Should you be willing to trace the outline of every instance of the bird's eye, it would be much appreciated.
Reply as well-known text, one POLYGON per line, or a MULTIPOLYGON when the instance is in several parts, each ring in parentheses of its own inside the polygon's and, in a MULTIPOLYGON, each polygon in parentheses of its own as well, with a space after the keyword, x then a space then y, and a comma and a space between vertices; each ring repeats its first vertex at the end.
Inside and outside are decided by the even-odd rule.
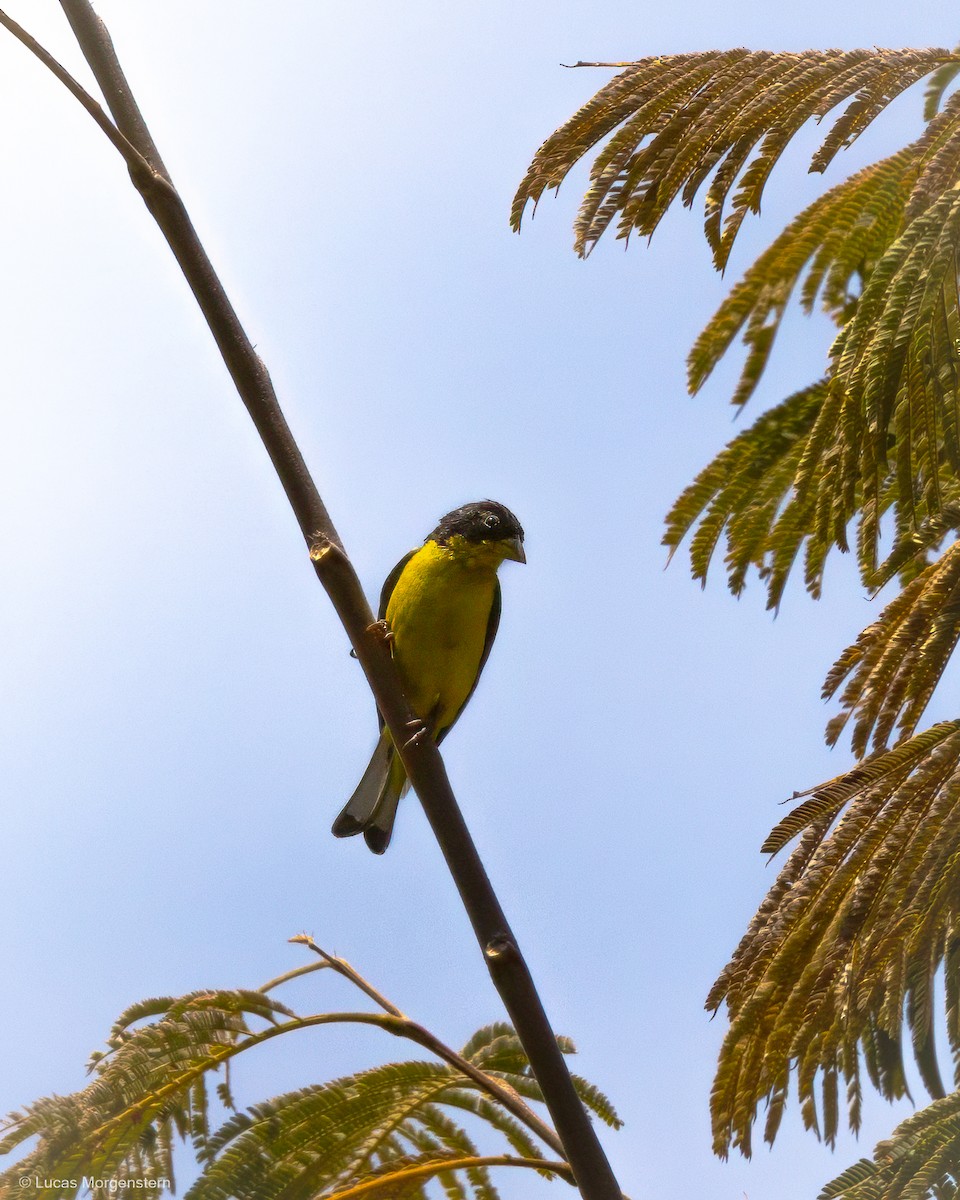
POLYGON ((500 520, 498 516, 492 513, 488 513, 483 518, 483 525, 489 529, 494 529, 500 524, 500 520))

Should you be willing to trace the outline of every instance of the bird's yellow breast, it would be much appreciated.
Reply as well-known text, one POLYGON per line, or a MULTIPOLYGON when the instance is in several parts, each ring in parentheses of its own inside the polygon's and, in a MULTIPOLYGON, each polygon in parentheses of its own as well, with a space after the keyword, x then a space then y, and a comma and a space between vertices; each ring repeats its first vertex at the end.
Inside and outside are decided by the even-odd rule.
POLYGON ((417 551, 406 564, 389 599, 385 616, 394 636, 393 652, 405 693, 415 714, 431 722, 435 737, 452 724, 476 682, 484 650, 486 633, 496 588, 496 569, 503 556, 485 545, 471 545, 455 537, 447 547, 430 541, 417 551))

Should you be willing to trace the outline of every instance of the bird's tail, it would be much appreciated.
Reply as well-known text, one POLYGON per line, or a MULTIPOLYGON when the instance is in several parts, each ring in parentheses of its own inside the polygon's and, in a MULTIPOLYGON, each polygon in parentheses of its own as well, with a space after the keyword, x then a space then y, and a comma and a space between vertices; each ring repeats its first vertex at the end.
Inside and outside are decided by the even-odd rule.
POLYGON ((389 844, 399 801, 408 785, 406 774, 388 731, 384 728, 374 753, 355 791, 334 822, 331 832, 338 837, 348 837, 362 832, 368 846, 374 853, 382 854, 389 844))

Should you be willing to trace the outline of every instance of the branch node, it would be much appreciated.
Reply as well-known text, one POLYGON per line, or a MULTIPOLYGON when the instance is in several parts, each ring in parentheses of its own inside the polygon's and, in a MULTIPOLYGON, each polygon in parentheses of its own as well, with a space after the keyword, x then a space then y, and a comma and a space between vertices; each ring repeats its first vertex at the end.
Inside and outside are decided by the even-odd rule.
POLYGON ((324 533, 317 533, 311 540, 309 551, 310 560, 318 564, 331 556, 335 557, 338 552, 342 555, 342 551, 336 543, 324 533))
POLYGON ((173 200, 182 206, 182 201, 176 189, 168 177, 155 169, 145 158, 138 161, 128 162, 128 168, 134 185, 144 198, 153 197, 173 200))
POLYGON ((517 959, 520 955, 514 940, 505 934, 499 933, 489 939, 484 949, 485 956, 488 960, 497 964, 517 959))

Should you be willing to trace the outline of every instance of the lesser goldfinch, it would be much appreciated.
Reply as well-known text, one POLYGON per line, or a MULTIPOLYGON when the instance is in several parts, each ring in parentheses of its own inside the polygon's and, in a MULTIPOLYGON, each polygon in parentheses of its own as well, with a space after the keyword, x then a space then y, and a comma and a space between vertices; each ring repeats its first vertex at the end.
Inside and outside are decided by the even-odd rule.
MULTIPOLYGON (((524 563, 523 530, 515 516, 502 504, 486 500, 462 506, 445 515, 421 546, 403 557, 386 579, 381 593, 379 616, 390 628, 392 653, 407 701, 424 728, 418 736, 430 735, 439 744, 453 726, 474 691, 498 629, 502 600, 496 572, 505 558, 524 563)), ((381 737, 359 785, 333 824, 333 835, 345 838, 362 832, 369 848, 381 855, 389 845, 399 800, 409 786, 402 762, 381 717, 381 737)))

